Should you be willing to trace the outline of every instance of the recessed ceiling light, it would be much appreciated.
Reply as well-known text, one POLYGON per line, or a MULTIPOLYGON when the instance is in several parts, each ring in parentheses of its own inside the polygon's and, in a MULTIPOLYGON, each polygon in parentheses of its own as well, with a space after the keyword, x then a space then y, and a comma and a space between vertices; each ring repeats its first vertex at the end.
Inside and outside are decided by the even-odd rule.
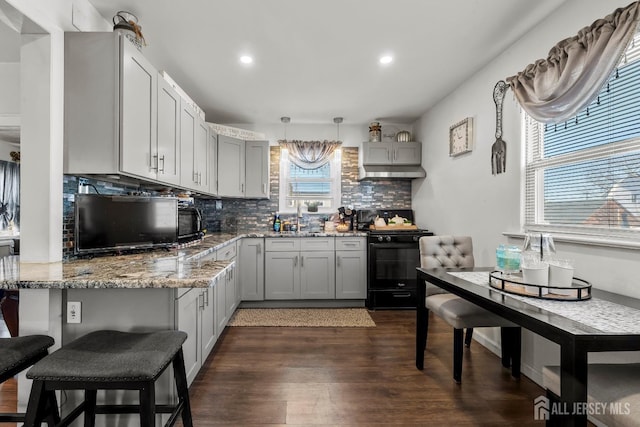
POLYGON ((393 57, 389 55, 385 55, 381 57, 380 56, 379 62, 384 65, 390 64, 393 60, 393 57))
POLYGON ((244 64, 249 64, 253 63, 253 59, 251 56, 247 55, 244 55, 240 57, 240 62, 244 64))

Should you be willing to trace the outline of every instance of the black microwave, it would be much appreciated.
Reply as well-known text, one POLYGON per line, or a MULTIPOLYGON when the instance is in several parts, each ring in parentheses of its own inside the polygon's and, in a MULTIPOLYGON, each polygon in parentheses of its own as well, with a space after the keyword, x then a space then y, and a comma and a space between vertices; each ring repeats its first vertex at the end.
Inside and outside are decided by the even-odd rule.
POLYGON ((179 207, 178 210, 178 241, 181 243, 187 242, 201 238, 204 234, 202 230, 202 218, 198 209, 192 206, 179 207))

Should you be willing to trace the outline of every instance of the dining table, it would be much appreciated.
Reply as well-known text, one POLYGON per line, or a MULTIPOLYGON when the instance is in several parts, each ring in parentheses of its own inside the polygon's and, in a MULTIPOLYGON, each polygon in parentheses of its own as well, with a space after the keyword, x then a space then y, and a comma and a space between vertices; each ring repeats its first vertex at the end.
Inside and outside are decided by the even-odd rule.
POLYGON ((635 351, 640 350, 640 300, 598 289, 591 289, 591 298, 575 301, 540 298, 506 292, 490 285, 490 274, 496 268, 482 267, 459 269, 426 269, 417 267, 418 295, 416 334, 416 367, 423 370, 428 320, 428 310, 425 305, 426 287, 427 282, 459 296, 549 340, 560 345, 560 407, 567 409, 562 414, 561 424, 568 426, 587 426, 587 414, 583 409, 587 401, 588 352, 635 351))

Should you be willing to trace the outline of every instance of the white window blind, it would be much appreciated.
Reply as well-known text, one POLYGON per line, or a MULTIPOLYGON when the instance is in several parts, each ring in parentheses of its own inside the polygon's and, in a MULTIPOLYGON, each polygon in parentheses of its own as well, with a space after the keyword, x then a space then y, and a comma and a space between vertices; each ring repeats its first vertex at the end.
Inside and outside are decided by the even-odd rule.
POLYGON ((636 34, 633 42, 598 97, 588 108, 573 119, 557 125, 543 125, 527 117, 524 124, 526 141, 525 191, 525 230, 546 231, 640 239, 640 35, 636 34))
POLYGON ((315 169, 304 169, 296 165, 290 160, 288 151, 283 149, 281 153, 280 172, 280 212, 296 212, 299 204, 303 212, 332 213, 337 210, 340 202, 341 192, 341 150, 337 148, 331 156, 331 160, 320 167, 315 169))

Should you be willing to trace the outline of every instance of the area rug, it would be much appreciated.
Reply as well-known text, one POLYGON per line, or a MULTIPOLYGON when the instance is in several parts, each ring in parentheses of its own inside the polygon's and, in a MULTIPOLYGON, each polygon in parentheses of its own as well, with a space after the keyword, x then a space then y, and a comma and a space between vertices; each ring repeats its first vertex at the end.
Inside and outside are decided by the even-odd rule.
POLYGON ((283 309, 279 308, 265 309, 247 308, 249 309, 238 309, 229 323, 228 326, 245 327, 375 327, 376 325, 365 308, 359 308, 293 309, 283 309))

